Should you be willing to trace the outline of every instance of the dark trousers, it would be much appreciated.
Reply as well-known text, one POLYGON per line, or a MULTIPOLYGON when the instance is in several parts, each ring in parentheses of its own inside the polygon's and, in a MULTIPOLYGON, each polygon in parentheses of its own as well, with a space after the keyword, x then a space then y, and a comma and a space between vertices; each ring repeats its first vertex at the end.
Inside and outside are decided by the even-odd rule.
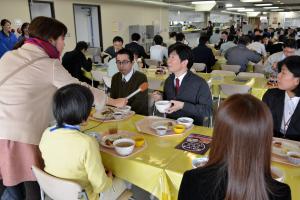
POLYGON ((1 200, 40 200, 40 188, 37 182, 34 181, 24 182, 14 186, 8 186, 10 187, 3 186, 2 182, 1 180, 0 187, 0 192, 1 200))

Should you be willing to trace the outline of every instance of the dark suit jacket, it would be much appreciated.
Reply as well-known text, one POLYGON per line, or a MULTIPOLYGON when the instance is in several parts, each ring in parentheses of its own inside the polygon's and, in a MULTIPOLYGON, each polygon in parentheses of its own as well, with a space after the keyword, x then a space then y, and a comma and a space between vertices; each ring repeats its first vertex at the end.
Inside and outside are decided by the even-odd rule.
POLYGON ((92 67, 92 63, 91 59, 86 59, 85 55, 80 51, 74 50, 73 51, 67 52, 64 55, 62 59, 62 64, 69 73, 74 77, 80 80, 81 81, 85 81, 85 77, 83 75, 81 68, 83 68, 87 71, 91 71, 92 67))
POLYGON ((164 87, 164 91, 163 100, 176 100, 184 102, 184 108, 166 116, 173 119, 181 117, 189 117, 194 119, 194 124, 199 125, 203 125, 203 118, 211 116, 212 106, 212 102, 211 93, 207 84, 205 80, 200 77, 189 71, 188 71, 183 79, 181 84, 177 95, 175 94, 175 90, 174 81, 176 75, 172 74, 166 79, 164 87))
POLYGON ((283 43, 279 43, 275 44, 267 45, 266 51, 271 53, 269 54, 271 55, 275 53, 280 52, 283 50, 283 43))
MULTIPOLYGON (((112 77, 112 82, 110 94, 111 98, 122 98, 126 97, 133 92, 137 90, 142 83, 147 82, 147 77, 142 73, 138 71, 135 71, 129 81, 125 83, 122 83, 122 74, 119 72, 112 77)), ((128 105, 130 105, 131 106, 133 111, 134 111, 138 114, 144 115, 148 116, 148 90, 137 94, 128 100, 128 105)))
MULTIPOLYGON (((227 173, 226 169, 220 170, 220 166, 211 166, 204 168, 198 168, 190 170, 185 172, 182 179, 179 191, 178 200, 224 200, 225 198, 228 179, 227 173)), ((266 178, 268 186, 271 190, 271 192, 268 191, 269 199, 272 200, 291 200, 291 192, 290 187, 286 184, 279 182, 275 180, 271 178, 266 178)))
POLYGON ((111 59, 112 58, 116 57, 116 53, 114 47, 112 46, 108 47, 104 52, 109 53, 107 54, 111 55, 111 59))
POLYGON ((144 47, 140 45, 136 42, 132 42, 127 44, 126 43, 125 48, 132 51, 132 53, 136 53, 140 59, 140 57, 146 58, 150 58, 149 57, 146 53, 144 47))
MULTIPOLYGON (((284 110, 285 91, 277 89, 270 89, 263 95, 263 100, 268 106, 269 107, 273 117, 274 125, 274 136, 277 137, 283 137, 283 135, 280 131, 284 110)), ((299 102, 293 114, 288 128, 286 134, 286 138, 289 139, 293 140, 300 141, 300 104, 299 102)))
MULTIPOLYGON (((213 54, 212 50, 205 45, 201 44, 199 44, 198 47, 196 47, 192 50, 194 63, 205 63, 207 67, 207 72, 211 72, 212 70, 212 66, 215 64, 216 60, 213 54)), ((205 69, 204 72, 206 71, 205 69)))

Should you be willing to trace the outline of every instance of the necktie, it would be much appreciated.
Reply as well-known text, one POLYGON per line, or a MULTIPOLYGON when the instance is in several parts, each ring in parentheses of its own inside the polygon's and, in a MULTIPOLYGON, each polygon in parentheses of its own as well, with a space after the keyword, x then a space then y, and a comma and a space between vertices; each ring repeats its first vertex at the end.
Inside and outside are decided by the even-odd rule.
POLYGON ((126 83, 126 79, 124 78, 122 78, 122 84, 125 85, 126 83))
POLYGON ((179 79, 177 78, 174 80, 176 81, 175 88, 176 96, 178 94, 180 85, 179 84, 179 79))

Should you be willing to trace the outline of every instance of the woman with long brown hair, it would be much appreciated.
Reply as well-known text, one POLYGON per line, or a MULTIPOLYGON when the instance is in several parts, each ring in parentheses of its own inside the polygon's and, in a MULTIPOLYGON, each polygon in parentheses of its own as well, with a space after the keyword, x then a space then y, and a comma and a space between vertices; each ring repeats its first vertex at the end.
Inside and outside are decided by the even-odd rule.
POLYGON ((195 169, 185 172, 181 183, 178 200, 183 200, 272 200, 287 200, 291 199, 291 194, 289 186, 283 183, 278 182, 272 178, 270 169, 271 161, 271 150, 273 130, 273 125, 271 113, 266 105, 254 97, 248 94, 244 95, 238 94, 230 97, 221 105, 216 115, 216 117, 208 163, 203 167, 195 169))

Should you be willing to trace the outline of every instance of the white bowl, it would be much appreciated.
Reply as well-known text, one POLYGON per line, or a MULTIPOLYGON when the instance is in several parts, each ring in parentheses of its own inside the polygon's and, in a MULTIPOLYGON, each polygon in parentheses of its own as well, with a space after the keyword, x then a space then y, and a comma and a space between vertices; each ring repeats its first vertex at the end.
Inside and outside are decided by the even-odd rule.
POLYGON ((180 124, 184 125, 186 128, 190 128, 192 125, 194 121, 192 118, 186 117, 181 117, 177 119, 177 123, 180 124))
POLYGON ((192 164, 193 168, 196 168, 204 166, 208 161, 208 157, 202 157, 200 158, 195 158, 192 160, 192 164))
POLYGON ((167 112, 167 108, 168 110, 171 106, 171 102, 169 101, 159 101, 155 102, 155 105, 157 109, 160 113, 165 113, 167 112))
POLYGON ((271 169, 272 177, 276 180, 280 182, 283 182, 284 180, 284 172, 280 169, 276 167, 271 166, 271 169), (276 177, 273 176, 275 175, 276 177))
POLYGON ((296 165, 300 165, 300 153, 298 152, 293 151, 289 151, 288 153, 287 151, 288 160, 292 163, 296 165))
POLYGON ((113 145, 117 153, 122 156, 126 156, 132 153, 134 149, 135 143, 135 141, 131 139, 127 138, 123 138, 121 139, 115 140, 113 143, 113 145), (124 145, 121 145, 122 144, 124 145))
POLYGON ((168 127, 164 126, 158 126, 154 128, 156 129, 155 130, 158 135, 162 135, 161 136, 166 134, 168 129, 168 127))
POLYGON ((119 120, 123 118, 123 112, 114 112, 113 115, 114 119, 119 120))
POLYGON ((125 106, 123 107, 118 108, 116 109, 120 112, 124 112, 122 113, 126 114, 131 110, 131 106, 125 106))

